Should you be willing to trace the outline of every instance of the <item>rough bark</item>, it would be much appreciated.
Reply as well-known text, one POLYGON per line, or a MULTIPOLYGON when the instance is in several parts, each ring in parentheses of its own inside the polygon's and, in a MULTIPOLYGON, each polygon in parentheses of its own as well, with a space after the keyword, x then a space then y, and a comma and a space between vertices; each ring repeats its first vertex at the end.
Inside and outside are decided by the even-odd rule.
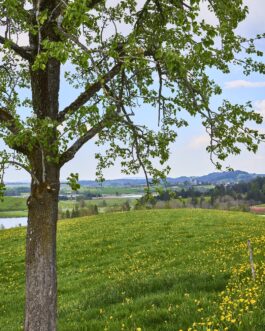
MULTIPOLYGON (((57 288, 56 265, 56 231, 58 215, 58 199, 60 182, 59 180, 60 166, 54 162, 58 153, 57 146, 56 128, 47 129, 47 137, 45 141, 41 140, 36 142, 29 156, 32 171, 34 175, 31 186, 31 194, 28 200, 28 206, 29 212, 26 245, 26 282, 25 331, 56 331, 56 316, 57 288)), ((38 120, 44 120, 48 119, 53 120, 57 119, 59 106, 60 67, 60 63, 57 59, 49 58, 47 62, 44 70, 30 70, 31 82, 33 110, 38 120)), ((45 39, 54 40, 59 40, 54 30, 55 22, 50 22, 40 30, 40 35, 29 35, 30 46, 34 51, 34 57, 41 49, 41 41, 45 39)), ((50 15, 57 4, 57 0, 39 1, 40 10, 48 9, 50 15)), ((36 0, 33 5, 36 7, 36 0)))
POLYGON ((26 296, 25 319, 25 331, 56 331, 56 313, 57 291, 56 264, 56 230, 58 214, 59 175, 59 171, 55 166, 47 177, 49 181, 38 184, 32 181, 31 190, 31 195, 28 201, 29 212, 27 233, 26 246, 26 296))

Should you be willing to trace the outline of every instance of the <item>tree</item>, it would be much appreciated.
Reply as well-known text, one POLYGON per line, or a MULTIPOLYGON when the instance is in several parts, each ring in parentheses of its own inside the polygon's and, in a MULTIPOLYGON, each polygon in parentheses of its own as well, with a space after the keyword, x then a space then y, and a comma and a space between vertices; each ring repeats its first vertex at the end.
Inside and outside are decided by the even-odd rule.
POLYGON ((198 197, 195 195, 194 194, 191 198, 191 203, 193 207, 196 207, 197 206, 199 201, 198 202, 198 197))
POLYGON ((98 210, 98 206, 96 205, 94 205, 94 215, 96 215, 100 212, 98 210))
POLYGON ((66 211, 65 218, 71 218, 71 215, 69 210, 67 209, 66 211))
MULTIPOLYGON (((258 143, 265 137, 244 125, 248 120, 261 124, 262 118, 251 109, 250 105, 232 105, 228 100, 216 109, 210 109, 210 99, 212 95, 221 93, 221 88, 212 81, 205 71, 210 68, 216 68, 227 74, 231 63, 242 64, 247 74, 254 70, 264 72, 264 66, 253 60, 243 60, 239 54, 243 44, 248 53, 263 55, 253 47, 254 41, 238 37, 233 31, 246 16, 247 8, 243 6, 242 0, 208 0, 209 10, 215 13, 220 23, 214 26, 199 18, 201 0, 133 0, 110 2, 102 0, 0 0, 0 46, 0 118, 1 136, 7 147, 1 153, 2 177, 6 166, 11 165, 27 170, 31 176, 31 192, 28 201, 28 223, 26 245, 26 292, 25 331, 56 331, 56 231, 61 167, 73 158, 84 144, 95 137, 98 145, 106 146, 106 153, 100 152, 96 155, 98 162, 97 176, 102 179, 102 169, 112 165, 120 156, 123 172, 136 174, 142 168, 148 181, 148 174, 155 180, 166 175, 168 167, 163 170, 155 170, 153 159, 158 157, 164 165, 169 156, 169 144, 175 140, 178 128, 189 125, 182 115, 185 110, 193 116, 198 115, 210 136, 209 153, 223 161, 231 153, 237 154, 241 151, 238 143, 246 145, 249 150, 256 151, 258 143), (138 122, 141 115, 133 117, 136 112, 141 114, 146 104, 157 107, 159 130, 152 130, 138 122), (66 82, 81 94, 62 110, 59 105, 59 93, 66 82)), ((72 174, 68 179, 74 189, 77 176, 72 174)))
POLYGON ((79 201, 79 204, 80 208, 84 208, 86 205, 85 206, 85 201, 82 197, 79 201))
POLYGON ((101 205, 102 207, 106 207, 107 205, 107 204, 106 200, 102 200, 101 205))
POLYGON ((130 203, 127 199, 122 205, 122 210, 125 211, 130 211, 131 207, 130 208, 130 203))
POLYGON ((72 210, 71 214, 71 218, 75 218, 80 216, 80 211, 78 205, 75 205, 72 210))

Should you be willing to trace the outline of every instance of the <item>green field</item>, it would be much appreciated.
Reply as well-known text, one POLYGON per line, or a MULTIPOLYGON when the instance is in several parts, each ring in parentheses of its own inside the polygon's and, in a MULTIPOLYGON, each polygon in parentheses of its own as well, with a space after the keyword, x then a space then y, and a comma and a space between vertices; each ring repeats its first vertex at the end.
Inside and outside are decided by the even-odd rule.
POLYGON ((0 221, 1 223, 1 218, 5 218, 22 217, 27 217, 28 215, 28 211, 26 210, 19 210, 17 211, 0 211, 0 221))
MULTIPOLYGON (((131 199, 123 198, 118 198, 114 197, 116 198, 101 198, 90 200, 85 200, 85 206, 87 206, 96 205, 100 207, 104 201, 106 202, 107 206, 121 205, 123 203, 127 200, 131 202, 132 203, 134 203, 136 199, 130 198, 131 199)), ((63 210, 68 209, 72 209, 76 204, 79 205, 78 201, 74 200, 64 200, 59 202, 59 208, 60 206, 63 210)))
MULTIPOLYGON (((4 197, 4 201, 0 201, 0 218, 17 217, 25 217, 28 215, 26 203, 26 198, 20 197, 4 197)), ((130 198, 114 197, 112 198, 102 198, 90 200, 85 200, 85 206, 83 207, 88 207, 94 205, 98 206, 100 212, 105 212, 106 208, 115 206, 122 205, 125 201, 129 201, 131 206, 135 204, 136 198, 130 198), (103 201, 105 201, 106 207, 103 207, 103 201)), ((59 209, 63 211, 69 210, 71 211, 75 206, 75 205, 79 206, 79 202, 75 200, 67 200, 59 202, 59 209)))
MULTIPOLYGON (((131 194, 134 194, 143 193, 144 191, 145 186, 126 187, 112 186, 107 186, 91 187, 81 186, 81 187, 78 191, 80 194, 88 192, 96 194, 111 195, 131 194)), ((72 191, 66 186, 61 188, 61 193, 69 193, 72 191)))
MULTIPOLYGON (((265 222, 264 218, 246 213, 219 211, 179 209, 181 210, 157 210, 107 214, 59 222, 58 233, 58 269, 59 303, 58 326, 59 331, 111 330, 150 331, 203 331, 237 331, 265 331, 265 295, 264 290, 265 262, 265 222), (253 247, 257 274, 255 283, 251 277, 247 246, 247 239, 250 239, 253 247)), ((23 319, 24 285, 24 258, 25 228, 0 231, 0 329, 7 331, 21 330, 23 319)))
POLYGON ((8 197, 4 197, 3 201, 0 201, 0 220, 1 218, 18 217, 26 217, 28 213, 27 210, 26 202, 26 198, 20 197, 12 197, 6 196, 8 197))
POLYGON ((12 197, 6 196, 8 197, 4 197, 3 201, 0 201, 0 212, 21 211, 25 210, 27 209, 26 202, 26 198, 20 197, 12 197))

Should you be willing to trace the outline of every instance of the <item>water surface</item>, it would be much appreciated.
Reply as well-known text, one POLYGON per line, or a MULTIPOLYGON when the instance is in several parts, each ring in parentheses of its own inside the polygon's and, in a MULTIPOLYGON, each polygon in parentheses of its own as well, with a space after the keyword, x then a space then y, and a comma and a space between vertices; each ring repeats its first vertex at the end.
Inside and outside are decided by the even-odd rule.
POLYGON ((6 229, 16 227, 22 226, 26 226, 27 224, 27 217, 15 217, 13 218, 0 218, 0 229, 6 229))

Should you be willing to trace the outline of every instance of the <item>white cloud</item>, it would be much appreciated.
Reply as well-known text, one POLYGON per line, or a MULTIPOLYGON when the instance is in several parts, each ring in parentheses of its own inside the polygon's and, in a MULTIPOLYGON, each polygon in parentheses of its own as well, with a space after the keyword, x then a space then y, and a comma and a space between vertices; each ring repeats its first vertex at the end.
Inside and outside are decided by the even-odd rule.
POLYGON ((265 99, 261 100, 257 100, 254 104, 254 106, 257 112, 260 113, 265 119, 265 99))
POLYGON ((265 87, 265 81, 256 82, 252 82, 245 80, 233 80, 235 81, 231 81, 225 82, 225 87, 226 89, 241 88, 250 88, 265 87))
POLYGON ((201 134, 203 135, 195 136, 191 139, 191 140, 188 145, 188 148, 194 150, 204 148, 209 144, 209 136, 206 134, 201 134))

